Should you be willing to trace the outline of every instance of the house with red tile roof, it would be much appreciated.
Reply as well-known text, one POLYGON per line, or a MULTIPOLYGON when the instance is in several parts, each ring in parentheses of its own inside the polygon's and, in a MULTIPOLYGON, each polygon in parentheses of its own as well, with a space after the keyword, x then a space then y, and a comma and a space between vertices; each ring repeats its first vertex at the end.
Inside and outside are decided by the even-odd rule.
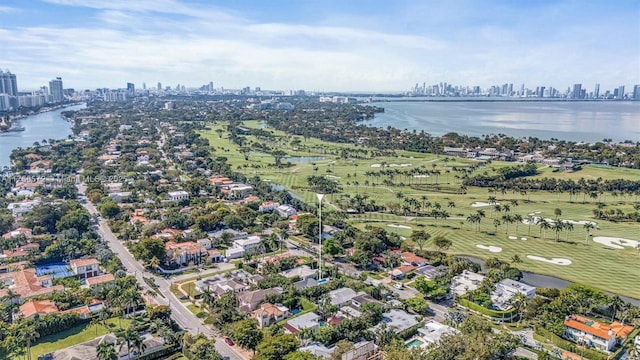
POLYGON ((408 273, 416 269, 417 267, 413 265, 402 265, 390 271, 391 278, 395 280, 401 279, 405 277, 408 273))
POLYGON ((19 307, 19 313, 22 318, 29 319, 34 317, 37 315, 44 315, 50 313, 58 313, 59 309, 58 308, 53 301, 47 300, 31 300, 26 302, 19 307))
POLYGON ((0 298, 4 297, 10 288, 20 298, 12 301, 18 304, 20 299, 27 299, 38 296, 52 293, 56 291, 63 291, 64 287, 61 285, 52 285, 52 278, 50 275, 36 276, 36 270, 32 268, 0 274, 0 282, 5 283, 5 288, 0 289, 0 298))
POLYGON ((290 316, 291 314, 288 308, 284 306, 280 305, 276 305, 269 303, 264 303, 257 309, 249 313, 249 317, 257 319, 258 324, 258 328, 261 329, 272 325, 279 321, 283 320, 290 316))
POLYGON ((87 278, 85 282, 85 286, 94 289, 98 289, 106 287, 112 287, 115 282, 115 278, 113 274, 103 274, 105 275, 100 275, 93 277, 87 278))
POLYGON ((31 238, 32 236, 32 230, 33 229, 20 227, 14 230, 8 232, 2 235, 2 239, 6 240, 17 237, 22 236, 23 236, 27 239, 31 238))
POLYGON ((417 255, 412 252, 406 252, 406 251, 401 253, 401 258, 402 256, 403 261, 409 265, 419 266, 423 266, 427 264, 427 260, 417 255))
POLYGON ((99 261, 95 258, 83 258, 81 259, 74 259, 69 262, 69 265, 73 274, 78 276, 80 279, 84 279, 101 275, 102 272, 99 266, 99 261))
POLYGON ((620 336, 628 336, 630 332, 618 323, 612 327, 591 319, 577 315, 571 315, 566 317, 564 322, 565 330, 565 337, 577 343, 592 347, 602 351, 611 351, 617 343, 617 336, 614 331, 614 327, 620 334, 620 336))
POLYGON ((168 259, 180 265, 187 265, 189 262, 200 263, 204 257, 208 256, 208 253, 205 247, 195 242, 191 241, 179 243, 172 241, 168 241, 165 245, 166 254, 168 259))

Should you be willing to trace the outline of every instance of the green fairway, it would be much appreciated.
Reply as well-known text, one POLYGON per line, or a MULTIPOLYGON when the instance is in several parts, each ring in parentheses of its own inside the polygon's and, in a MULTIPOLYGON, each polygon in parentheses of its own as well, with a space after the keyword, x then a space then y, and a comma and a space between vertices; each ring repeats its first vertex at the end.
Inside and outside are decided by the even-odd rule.
POLYGON ((31 348, 31 355, 34 360, 40 355, 52 352, 92 340, 98 336, 101 336, 118 329, 121 322, 122 328, 128 327, 131 323, 131 319, 121 319, 113 318, 108 320, 110 328, 108 332, 103 325, 97 325, 82 324, 39 339, 31 348))
MULTIPOLYGON (((227 157, 234 170, 282 185, 308 202, 316 202, 315 193, 308 190, 307 177, 311 175, 324 175, 339 182, 343 193, 328 195, 326 200, 335 205, 346 194, 352 197, 357 194, 364 195, 378 204, 399 206, 409 199, 422 203, 438 204, 451 217, 436 221, 411 211, 406 217, 384 213, 351 215, 351 222, 360 227, 366 224, 376 224, 408 238, 412 231, 402 227, 423 228, 433 236, 442 235, 454 241, 448 252, 486 258, 494 256, 509 262, 516 253, 523 261, 515 265, 523 270, 554 276, 640 299, 640 256, 635 248, 615 249, 593 242, 591 237, 585 245, 586 231, 581 224, 575 224, 573 230, 560 232, 560 241, 556 243, 554 230, 547 230, 545 241, 538 225, 529 226, 523 223, 510 223, 506 226, 502 217, 506 215, 519 215, 526 219, 528 214, 553 219, 556 207, 562 211, 561 219, 579 221, 595 221, 599 228, 591 230, 594 237, 601 236, 617 237, 640 241, 640 224, 632 222, 614 222, 594 219, 593 212, 597 207, 596 201, 604 204, 604 210, 618 209, 626 213, 634 212, 633 203, 639 200, 636 195, 598 194, 596 199, 580 194, 570 197, 569 193, 531 192, 524 194, 509 192, 490 193, 487 188, 468 187, 465 195, 457 192, 461 185, 454 167, 463 168, 479 164, 472 160, 418 153, 395 152, 395 156, 371 156, 375 149, 345 144, 336 144, 310 139, 292 142, 295 137, 273 130, 276 139, 245 136, 250 145, 261 143, 271 148, 277 148, 292 156, 323 157, 312 162, 298 162, 287 168, 279 169, 274 167, 274 157, 265 153, 249 154, 247 161, 236 144, 229 141, 225 132, 219 137, 215 130, 227 125, 218 124, 202 134, 216 150, 215 156, 227 157), (571 265, 564 266, 528 259, 527 255, 571 260, 571 265), (496 212, 494 206, 472 207, 473 202, 488 202, 491 196, 502 206, 508 205, 509 211, 496 212), (479 232, 466 218, 479 210, 484 211, 486 217, 481 221, 479 232), (372 174, 383 170, 394 170, 395 182, 383 184, 383 179, 372 174), (437 170, 441 173, 436 176, 417 176, 406 175, 409 169, 437 170), (476 245, 501 247, 503 251, 495 253, 476 247, 476 245), (501 222, 496 231, 494 224, 495 218, 501 222), (415 190, 429 185, 429 191, 415 190), (345 156, 344 148, 354 152, 345 156), (436 182, 441 191, 435 191, 436 182), (401 227, 389 227, 390 223, 401 227), (512 241, 509 236, 518 238, 512 241)), ((576 172, 555 172, 541 165, 539 177, 553 177, 565 179, 609 179, 622 178, 640 181, 640 170, 587 166, 576 172)), ((493 173, 499 167, 515 165, 511 163, 494 162, 486 167, 480 167, 477 172, 493 173)), ((244 127, 255 128, 260 127, 259 121, 246 121, 244 127)))

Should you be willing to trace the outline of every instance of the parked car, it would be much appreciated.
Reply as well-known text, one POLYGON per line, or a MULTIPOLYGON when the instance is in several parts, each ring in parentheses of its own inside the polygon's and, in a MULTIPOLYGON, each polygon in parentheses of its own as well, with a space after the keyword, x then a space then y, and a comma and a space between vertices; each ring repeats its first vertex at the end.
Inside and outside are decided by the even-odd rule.
POLYGON ((397 289, 403 289, 403 287, 404 287, 402 283, 397 282, 397 284, 396 282, 393 286, 397 289))
POLYGON ((230 338, 226 337, 225 337, 224 341, 230 346, 233 346, 234 344, 234 343, 230 338))

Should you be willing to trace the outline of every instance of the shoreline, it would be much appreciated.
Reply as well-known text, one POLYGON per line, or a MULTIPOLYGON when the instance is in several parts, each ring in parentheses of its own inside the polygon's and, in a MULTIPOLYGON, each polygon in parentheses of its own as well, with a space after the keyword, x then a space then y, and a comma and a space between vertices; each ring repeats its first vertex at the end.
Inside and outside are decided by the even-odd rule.
MULTIPOLYGON (((53 107, 40 108, 38 111, 25 115, 19 115, 15 117, 9 118, 10 122, 22 120, 28 117, 37 115, 62 109, 69 107, 85 104, 85 102, 77 102, 79 103, 74 103, 61 105, 57 105, 53 107)), ((0 130, 0 134, 3 134, 15 132, 22 132, 20 131, 0 130)), ((61 116, 65 121, 69 121, 69 119, 61 115, 61 116)))

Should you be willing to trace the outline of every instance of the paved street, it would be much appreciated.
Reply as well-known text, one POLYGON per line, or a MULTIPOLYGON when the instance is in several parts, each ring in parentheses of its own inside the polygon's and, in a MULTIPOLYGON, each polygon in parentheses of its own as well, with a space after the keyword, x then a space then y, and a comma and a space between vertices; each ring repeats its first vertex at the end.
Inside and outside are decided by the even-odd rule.
MULTIPOLYGON (((163 278, 156 276, 146 271, 142 265, 137 261, 133 257, 119 240, 113 234, 104 219, 100 218, 99 223, 98 232, 127 269, 128 274, 134 275, 144 290, 148 288, 143 279, 143 275, 149 278, 153 278, 158 286, 158 291, 166 296, 166 298, 159 296, 153 298, 158 304, 169 305, 172 311, 172 318, 183 328, 193 334, 203 333, 210 338, 215 338, 215 342, 216 348, 221 355, 231 360, 243 360, 244 358, 234 350, 234 348, 227 345, 221 337, 216 335, 212 329, 203 325, 201 321, 190 311, 185 307, 175 295, 171 293, 170 288, 171 283, 163 278)), ((97 209, 88 201, 82 205, 93 215, 98 215, 97 209)), ((87 190, 85 184, 77 184, 79 192, 83 193, 87 190)), ((195 275, 191 274, 190 277, 195 275)))

